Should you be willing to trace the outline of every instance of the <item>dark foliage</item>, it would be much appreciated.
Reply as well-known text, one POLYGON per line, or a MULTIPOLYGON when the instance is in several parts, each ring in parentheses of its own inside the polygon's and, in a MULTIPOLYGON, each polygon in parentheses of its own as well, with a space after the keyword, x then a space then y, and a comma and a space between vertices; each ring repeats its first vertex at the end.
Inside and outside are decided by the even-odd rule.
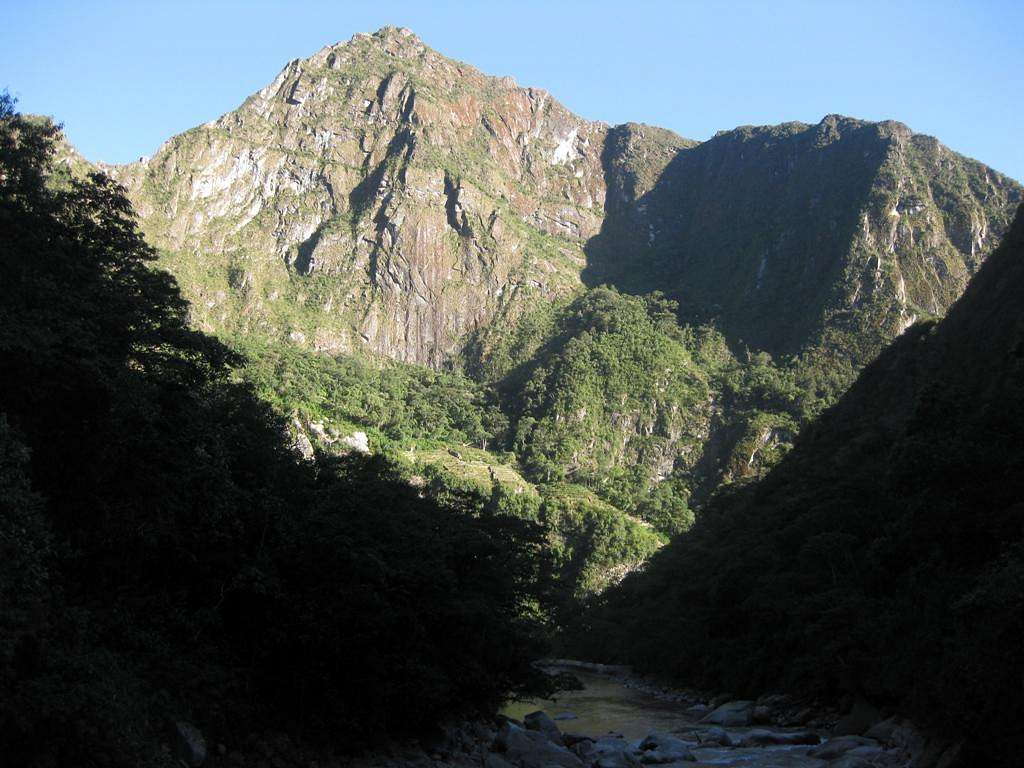
POLYGON ((1024 443, 1024 210, 1001 246, 990 258, 944 321, 914 326, 867 369, 839 403, 801 433, 792 452, 763 482, 715 499, 692 530, 656 556, 647 572, 628 581, 589 615, 576 650, 630 661, 695 683, 748 694, 777 686, 819 693, 854 692, 905 708, 920 722, 950 736, 966 737, 975 765, 1017 765, 1024 746, 1019 718, 1024 702, 1024 443))
POLYGON ((538 635, 532 605, 539 527, 489 511, 486 505, 444 505, 422 498, 378 459, 298 463, 288 449, 283 422, 230 373, 240 359, 217 341, 187 327, 186 307, 171 276, 150 267, 154 255, 142 239, 122 190, 102 174, 76 182, 51 164, 56 127, 18 116, 9 97, 0 98, 0 726, 0 755, 12 765, 158 765, 171 760, 161 744, 168 720, 186 717, 216 741, 235 743, 243 734, 269 726, 352 748, 381 733, 416 732, 450 716, 494 709, 505 695, 527 686, 538 635))

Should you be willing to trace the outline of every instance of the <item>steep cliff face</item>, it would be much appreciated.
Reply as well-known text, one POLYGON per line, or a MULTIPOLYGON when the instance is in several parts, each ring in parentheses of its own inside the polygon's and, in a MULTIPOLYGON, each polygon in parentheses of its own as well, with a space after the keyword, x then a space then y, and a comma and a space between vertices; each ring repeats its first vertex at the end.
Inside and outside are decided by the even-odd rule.
POLYGON ((859 366, 918 318, 939 315, 959 296, 971 276, 1007 229, 1022 190, 1017 183, 894 122, 871 123, 830 115, 816 126, 794 123, 771 127, 746 127, 722 133, 705 143, 679 149, 655 181, 637 189, 632 177, 637 151, 632 128, 613 129, 604 160, 617 184, 609 184, 607 215, 600 235, 588 245, 587 283, 613 282, 630 291, 663 290, 680 301, 686 318, 716 321, 733 342, 777 354, 795 354, 816 347, 840 347, 859 366))
POLYGON ((895 122, 874 124, 830 115, 819 124, 735 129, 698 145, 663 129, 633 124, 612 128, 576 117, 542 90, 518 87, 508 78, 493 78, 432 51, 407 29, 386 28, 289 63, 275 80, 233 112, 169 140, 151 159, 109 170, 127 186, 151 239, 194 303, 194 321, 204 329, 282 339, 328 353, 361 350, 437 367, 459 350, 469 334, 498 316, 513 324, 529 306, 606 281, 628 291, 661 290, 682 301, 683 317, 717 321, 732 341, 778 354, 831 345, 851 346, 852 365, 859 365, 918 316, 943 313, 1005 229, 1021 187, 895 122))
POLYGON ((604 183, 600 155, 607 128, 577 118, 543 91, 518 87, 509 79, 489 78, 428 48, 408 30, 386 28, 289 63, 275 81, 226 116, 169 140, 151 159, 111 170, 128 187, 149 235, 190 292, 199 325, 212 329, 261 332, 332 352, 364 347, 392 358, 435 366, 457 349, 461 339, 501 308, 576 290, 584 263, 583 245, 597 233, 604 211, 604 183))
POLYGON ((545 92, 491 77, 433 51, 408 30, 388 27, 290 62, 272 83, 223 117, 170 139, 152 158, 108 170, 127 186, 145 231, 191 302, 193 324, 223 336, 332 354, 365 353, 435 368, 461 364, 500 400, 511 429, 490 434, 491 444, 514 450, 533 481, 579 481, 625 509, 639 508, 657 488, 662 498, 650 519, 685 501, 701 504, 720 484, 760 475, 785 453, 801 424, 839 397, 867 361, 917 319, 943 315, 1005 231, 1022 192, 1019 184, 900 125, 829 116, 819 123, 737 128, 698 144, 661 128, 631 123, 613 128, 576 117, 545 92), (639 322, 635 303, 595 289, 606 282, 626 294, 660 291, 677 302, 680 327, 662 317, 639 322), (577 322, 577 309, 599 305, 600 323, 577 322))

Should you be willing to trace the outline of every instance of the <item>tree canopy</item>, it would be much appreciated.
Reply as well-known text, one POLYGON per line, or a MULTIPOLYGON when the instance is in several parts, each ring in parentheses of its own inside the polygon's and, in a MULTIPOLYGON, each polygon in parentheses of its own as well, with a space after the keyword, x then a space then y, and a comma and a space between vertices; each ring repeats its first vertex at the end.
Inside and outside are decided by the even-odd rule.
POLYGON ((353 457, 302 462, 291 451, 283 420, 233 372, 244 360, 218 341, 188 327, 188 309, 170 275, 157 269, 122 190, 101 173, 78 179, 53 160, 59 128, 18 114, 10 97, 0 97, 0 494, 0 753, 18 765, 69 764, 86 755, 94 765, 164 765, 171 759, 160 747, 167 722, 187 718, 219 741, 235 745, 250 731, 268 727, 314 739, 329 725, 335 741, 358 747, 370 734, 419 732, 452 715, 493 710, 505 696, 528 687, 537 678, 528 662, 541 652, 539 526, 478 503, 426 500, 385 459, 353 457))

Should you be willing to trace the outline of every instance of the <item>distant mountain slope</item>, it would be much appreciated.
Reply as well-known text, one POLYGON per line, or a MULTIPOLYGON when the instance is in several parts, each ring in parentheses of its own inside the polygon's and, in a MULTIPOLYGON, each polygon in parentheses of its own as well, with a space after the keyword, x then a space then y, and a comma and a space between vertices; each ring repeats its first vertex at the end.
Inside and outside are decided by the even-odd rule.
POLYGON ((1005 230, 1021 186, 895 123, 875 124, 831 116, 818 124, 736 129, 699 144, 662 129, 633 124, 613 128, 576 117, 542 90, 518 87, 508 78, 493 78, 432 51, 409 31, 389 27, 289 63, 273 82, 231 113, 171 139, 150 159, 108 170, 127 185, 146 232, 192 300, 194 321, 204 329, 261 336, 333 353, 363 350, 438 368, 460 351, 468 336, 497 317, 513 325, 527 308, 605 281, 629 292, 663 291, 682 302, 683 317, 717 321, 732 343, 783 354, 840 347, 852 371, 918 316, 943 313, 1005 230))
MULTIPOLYGON (((898 122, 872 123, 830 115, 815 127, 794 122, 772 127, 745 127, 721 133, 707 142, 679 151, 654 184, 637 195, 628 183, 609 196, 601 234, 588 244, 589 265, 583 277, 590 285, 610 281, 631 292, 661 290, 681 302, 684 317, 715 321, 733 342, 777 355, 798 353, 817 347, 840 353, 861 366, 917 318, 942 315, 1007 229, 1022 192, 1019 184, 982 165, 950 151, 931 137, 916 135, 898 122)), ((631 173, 632 131, 615 128, 604 159, 612 177, 631 173)))
POLYGON ((1010 232, 942 322, 915 325, 869 366, 839 403, 801 433, 792 452, 763 481, 713 501, 691 532, 677 539, 594 613, 576 640, 586 652, 630 661, 686 680, 745 693, 777 687, 862 694, 880 703, 897 703, 950 738, 966 738, 970 765, 1017 765, 1024 744, 1019 723, 1024 612, 1024 380, 1024 211, 1022 207, 1010 232))

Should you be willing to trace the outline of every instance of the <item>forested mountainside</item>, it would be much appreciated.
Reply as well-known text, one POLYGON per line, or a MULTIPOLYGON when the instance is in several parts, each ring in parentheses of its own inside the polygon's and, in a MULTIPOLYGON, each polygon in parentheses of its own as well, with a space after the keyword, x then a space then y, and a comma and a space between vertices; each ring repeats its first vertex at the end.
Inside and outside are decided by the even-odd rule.
POLYGON ((48 119, 22 116, 0 96, 0 696, 0 754, 24 765, 130 765, 174 766, 196 723, 235 746, 218 764, 247 765, 276 730, 313 750, 295 762, 356 751, 375 735, 431 734, 446 719, 491 715, 505 698, 550 685, 529 663, 554 647, 632 663, 691 684, 754 694, 773 687, 816 695, 848 694, 914 713, 927 726, 970 739, 978 760, 1005 762, 1024 748, 1015 719, 1021 659, 1021 346, 1021 185, 898 124, 829 116, 818 123, 736 128, 699 143, 644 124, 609 126, 576 117, 544 91, 493 78, 433 51, 408 30, 388 27, 290 62, 275 81, 220 118, 168 140, 152 157, 95 172, 48 119))
POLYGON ((3 765, 176 766, 195 763, 195 721, 209 738, 232 744, 232 764, 251 764, 260 741, 282 731, 330 751, 352 751, 377 734, 422 733, 448 717, 491 713, 511 691, 529 689, 538 678, 528 663, 543 650, 551 601, 544 531, 538 523, 509 513, 503 500, 469 492, 425 497, 401 468, 377 456, 297 462, 281 419, 232 374, 238 355, 187 324, 187 305, 138 232, 129 203, 116 185, 100 173, 79 181, 51 159, 57 130, 46 121, 22 119, 5 93, 0 99, 0 530, 0 750, 3 765))
MULTIPOLYGON (((684 319, 716 322, 731 341, 777 356, 821 351, 848 371, 862 365, 915 320, 942 315, 1007 229, 1021 195, 1020 186, 983 165, 948 150, 931 137, 916 135, 897 122, 873 123, 832 115, 815 126, 793 123, 770 127, 745 127, 719 133, 713 139, 676 153, 654 184, 638 195, 631 189, 609 197, 602 232, 589 247, 588 283, 610 282, 637 294, 659 289, 680 302, 684 319)), ((613 164, 627 174, 635 138, 629 128, 619 130, 606 152, 627 159, 613 164)))
POLYGON ((511 330, 498 322, 474 338, 469 348, 472 375, 494 388, 497 402, 509 419, 507 439, 526 473, 539 480, 566 480, 585 485, 619 508, 635 512, 668 534, 685 529, 692 519, 688 501, 706 497, 719 483, 753 475, 774 462, 814 405, 799 387, 792 366, 776 366, 767 354, 733 356, 723 335, 711 327, 678 324, 677 305, 658 294, 631 296, 606 286, 586 291, 570 302, 546 305, 528 314, 511 330))
MULTIPOLYGON (((289 63, 274 82, 221 118, 168 140, 151 158, 106 170, 126 185, 147 237, 182 287, 194 326, 276 361, 276 373, 256 361, 256 376, 306 442, 337 448, 341 432, 365 431, 379 449, 382 440, 407 452, 417 440, 476 446, 495 453, 482 463, 509 465, 531 482, 580 484, 616 507, 672 532, 721 483, 758 475, 785 452, 799 426, 842 393, 860 368, 916 319, 941 315, 1005 231, 1022 188, 1013 181, 900 125, 829 116, 819 124, 735 129, 700 144, 651 126, 590 123, 569 112, 545 92, 481 73, 432 51, 407 29, 385 28, 289 63), (358 403, 344 394, 361 371, 391 394, 358 403), (454 399, 440 421, 429 413, 442 388, 454 399), (322 384, 317 392, 284 369, 291 361, 322 384), (439 373, 414 372, 407 364, 431 367, 439 373)), ((472 476, 478 468, 447 464, 472 476)))
POLYGON ((801 432, 792 451, 761 481, 713 500, 691 531, 654 557, 645 573, 626 580, 587 616, 576 638, 582 650, 743 694, 780 687, 824 693, 850 692, 880 703, 897 703, 940 732, 969 741, 965 765, 1016 765, 1024 745, 1019 722, 1024 614, 1024 459, 1020 439, 1024 426, 1024 207, 1004 239, 942 321, 916 324, 869 366, 836 405, 801 432))

